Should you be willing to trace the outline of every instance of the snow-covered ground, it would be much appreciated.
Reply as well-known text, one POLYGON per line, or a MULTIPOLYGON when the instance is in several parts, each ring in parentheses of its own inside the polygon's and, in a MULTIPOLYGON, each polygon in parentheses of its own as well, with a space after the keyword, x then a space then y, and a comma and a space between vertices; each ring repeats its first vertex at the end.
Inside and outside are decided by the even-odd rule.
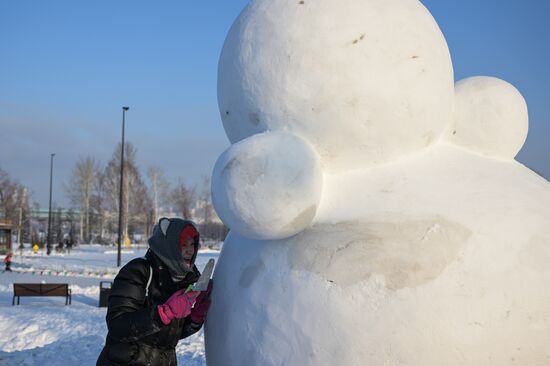
MULTIPOLYGON (((81 366, 94 365, 103 345, 107 331, 105 322, 106 308, 98 308, 100 281, 111 281, 117 273, 116 260, 116 249, 97 245, 81 246, 69 254, 53 253, 49 256, 41 254, 34 254, 27 250, 21 256, 18 251, 14 257, 13 272, 0 273, 0 365, 76 365, 81 366), (19 306, 12 306, 13 289, 11 285, 15 283, 69 283, 72 293, 72 305, 65 306, 65 298, 47 297, 22 297, 19 306)), ((205 365, 203 334, 202 330, 197 334, 179 342, 177 349, 178 364, 183 365, 205 365)), ((146 248, 124 249, 122 256, 123 264, 134 258, 145 255, 146 248)), ((219 252, 206 250, 198 253, 197 266, 202 270, 209 258, 218 258, 219 252)))

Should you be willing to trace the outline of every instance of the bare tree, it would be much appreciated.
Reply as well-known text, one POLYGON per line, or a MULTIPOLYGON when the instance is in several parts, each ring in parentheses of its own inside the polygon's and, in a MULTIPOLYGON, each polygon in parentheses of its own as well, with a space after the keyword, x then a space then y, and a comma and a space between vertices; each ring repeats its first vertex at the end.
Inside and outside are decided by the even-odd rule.
POLYGON ((30 214, 29 199, 28 191, 26 187, 11 178, 5 171, 0 168, 0 217, 2 217, 10 220, 14 225, 17 224, 18 232, 21 232, 22 237, 29 237, 28 227, 21 224, 29 219, 30 214))
POLYGON ((152 207, 153 222, 159 219, 160 212, 160 208, 166 204, 169 192, 169 184, 165 176, 163 169, 157 166, 152 166, 148 168, 147 173, 150 183, 150 195, 152 207))
POLYGON ((80 209, 80 236, 82 240, 89 243, 91 241, 90 228, 90 217, 91 205, 94 183, 95 180, 99 171, 99 166, 93 157, 85 157, 78 160, 73 168, 70 181, 66 186, 66 191, 72 204, 80 209))
POLYGON ((74 211, 72 208, 67 211, 66 219, 69 227, 68 234, 68 239, 71 246, 74 244, 75 240, 75 216, 76 216, 74 211))
POLYGON ((213 207, 212 201, 210 180, 208 176, 203 176, 202 179, 201 190, 197 202, 195 215, 199 221, 200 232, 203 239, 207 240, 223 241, 229 229, 222 223, 213 207))
POLYGON ((64 232, 63 231, 63 212, 62 208, 53 208, 52 221, 52 230, 53 234, 52 239, 54 237, 53 242, 58 244, 63 241, 64 232))
POLYGON ((94 180, 93 190, 91 202, 91 206, 92 210, 95 214, 95 218, 94 225, 91 226, 96 229, 91 231, 96 232, 99 236, 99 241, 104 244, 105 236, 105 225, 107 209, 106 204, 107 204, 106 179, 104 172, 100 170, 96 172, 96 177, 94 180))
POLYGON ((141 232, 145 235, 149 234, 149 228, 151 224, 153 212, 151 199, 147 187, 138 175, 139 180, 134 183, 131 197, 127 202, 128 211, 130 215, 129 225, 133 226, 131 232, 141 232))
POLYGON ((191 210, 195 194, 195 188, 189 189, 181 179, 178 179, 178 182, 172 191, 171 196, 172 203, 177 213, 181 215, 183 218, 190 219, 191 217, 191 210))
POLYGON ((12 180, 8 174, 8 173, 0 169, 0 207, 1 213, 6 219, 11 219, 14 214, 17 207, 18 199, 18 195, 22 193, 20 191, 22 187, 20 186, 18 182, 12 180))
POLYGON ((199 216, 201 224, 207 224, 211 222, 214 212, 211 196, 210 180, 208 176, 203 176, 202 181, 201 190, 198 199, 197 206, 198 210, 197 215, 199 216))
MULTIPOLYGON (((125 148, 124 173, 124 182, 122 202, 122 226, 123 238, 129 238, 129 225, 135 223, 146 221, 145 217, 147 208, 150 203, 148 196, 146 187, 143 182, 138 168, 136 162, 136 157, 137 151, 131 143, 126 143, 125 148)), ((118 212, 119 204, 120 168, 121 145, 119 143, 105 169, 105 189, 108 206, 112 212, 118 212)))

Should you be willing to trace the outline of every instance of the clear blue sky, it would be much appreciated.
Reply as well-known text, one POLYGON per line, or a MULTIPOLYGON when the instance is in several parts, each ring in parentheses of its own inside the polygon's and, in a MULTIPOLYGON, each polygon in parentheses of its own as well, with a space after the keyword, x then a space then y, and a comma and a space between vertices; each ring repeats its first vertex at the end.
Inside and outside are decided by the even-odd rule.
MULTIPOLYGON (((0 166, 34 191, 34 199, 43 206, 47 205, 50 152, 55 152, 54 199, 59 205, 67 205, 62 186, 79 156, 93 155, 102 163, 107 162, 120 138, 121 105, 130 105, 127 115, 127 139, 138 147, 138 161, 144 173, 147 166, 154 164, 163 166, 172 180, 182 177, 189 185, 199 181, 201 175, 209 175, 216 158, 228 145, 218 114, 216 95, 217 60, 227 31, 247 0, 195 1, 176 0, 166 1, 107 0, 77 1, 1 0, 0 8, 0 166)), ((457 80, 474 75, 489 75, 499 77, 513 83, 526 98, 530 111, 530 131, 528 140, 518 159, 550 178, 550 21, 550 0, 425 0, 425 4, 438 22, 450 46, 457 80)))

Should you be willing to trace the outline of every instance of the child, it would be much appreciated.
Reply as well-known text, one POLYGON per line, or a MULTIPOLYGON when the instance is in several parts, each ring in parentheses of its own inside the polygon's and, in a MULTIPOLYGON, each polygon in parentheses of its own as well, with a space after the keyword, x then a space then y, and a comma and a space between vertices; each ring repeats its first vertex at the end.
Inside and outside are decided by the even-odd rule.
POLYGON ((10 250, 10 253, 9 251, 4 259, 5 269, 5 271, 12 271, 11 268, 12 258, 13 254, 10 250))
POLYGON ((175 348, 179 340, 196 333, 201 327, 205 319, 210 303, 211 284, 206 292, 187 291, 187 288, 198 280, 200 274, 194 264, 199 246, 199 233, 192 222, 176 218, 168 219, 163 217, 155 227, 149 242, 149 249, 144 258, 137 258, 126 264, 115 278, 108 300, 107 321, 108 332, 105 345, 97 361, 97 366, 124 365, 145 365, 156 366, 177 364, 175 348))

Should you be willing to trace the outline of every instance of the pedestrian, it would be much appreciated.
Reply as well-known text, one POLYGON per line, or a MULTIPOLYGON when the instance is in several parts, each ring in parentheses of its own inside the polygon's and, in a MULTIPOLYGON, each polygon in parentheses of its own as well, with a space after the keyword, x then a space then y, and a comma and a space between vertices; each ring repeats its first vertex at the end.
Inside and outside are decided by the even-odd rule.
POLYGON ((72 241, 69 240, 69 238, 67 238, 64 240, 64 244, 67 250, 68 254, 70 254, 72 246, 72 241))
POLYGON ((63 253, 64 249, 62 248, 64 248, 63 241, 61 240, 59 240, 55 250, 59 253, 63 253))
POLYGON ((177 365, 175 348, 179 340, 196 333, 204 323, 210 303, 211 281, 206 292, 191 291, 187 288, 198 280, 200 273, 194 264, 199 246, 199 232, 191 221, 175 218, 162 218, 154 228, 153 233, 149 240, 149 249, 144 258, 137 258, 124 265, 115 278, 110 292, 106 319, 108 331, 104 347, 97 361, 98 366, 131 365, 170 366, 177 365))
POLYGON ((10 250, 5 257, 4 260, 5 267, 5 271, 13 271, 11 270, 12 258, 13 254, 10 250))

